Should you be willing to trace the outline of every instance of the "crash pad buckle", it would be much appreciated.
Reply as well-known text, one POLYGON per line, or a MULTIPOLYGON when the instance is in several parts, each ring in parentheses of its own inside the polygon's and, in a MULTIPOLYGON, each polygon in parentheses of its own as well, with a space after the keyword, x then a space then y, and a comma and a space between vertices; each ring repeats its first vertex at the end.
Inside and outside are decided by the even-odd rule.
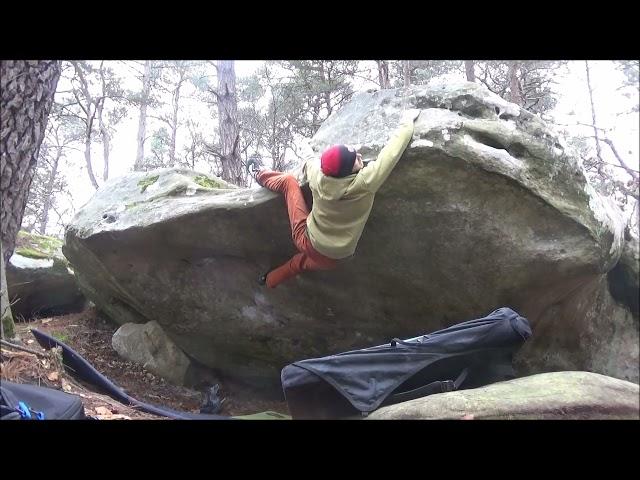
POLYGON ((37 420, 44 420, 45 417, 43 412, 39 412, 32 409, 24 402, 20 401, 16 410, 20 414, 21 418, 29 420, 33 419, 31 414, 34 413, 37 420))
POLYGON ((442 382, 442 392, 447 392, 454 391, 455 389, 455 385, 453 381, 451 380, 447 380, 442 382))

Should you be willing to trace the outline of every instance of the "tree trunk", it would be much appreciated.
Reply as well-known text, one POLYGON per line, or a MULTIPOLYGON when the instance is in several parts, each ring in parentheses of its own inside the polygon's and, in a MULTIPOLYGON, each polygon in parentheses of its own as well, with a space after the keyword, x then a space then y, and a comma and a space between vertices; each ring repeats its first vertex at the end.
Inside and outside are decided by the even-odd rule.
POLYGON ((474 82, 475 82, 474 61, 464 61, 466 77, 467 81, 474 82))
POLYGON ((8 299, 8 291, 6 283, 5 264, 13 254, 17 232, 21 225, 30 187, 34 174, 41 143, 44 137, 49 113, 51 110, 58 81, 61 71, 61 61, 40 61, 2 60, 0 64, 0 157, 1 217, 0 254, 2 258, 0 266, 0 321, 3 336, 12 337, 14 327, 8 299))
POLYGON ((510 92, 509 93, 508 100, 520 106, 524 106, 524 100, 522 94, 518 77, 519 61, 510 61, 509 64, 508 74, 509 86, 510 92))
POLYGON ((173 93, 172 104, 173 107, 171 129, 172 127, 171 136, 171 140, 169 153, 170 163, 171 167, 175 166, 176 162, 176 158, 175 154, 176 150, 176 143, 178 124, 179 103, 181 86, 183 81, 182 76, 173 93))
POLYGON ((8 291, 6 278, 3 243, 0 237, 0 253, 1 251, 0 260, 0 338, 11 338, 14 336, 15 328, 9 301, 8 291))
POLYGON ((596 120, 596 114, 593 99, 593 95, 592 88, 590 80, 590 71, 587 59, 585 60, 585 64, 587 83, 589 94, 592 118, 592 123, 594 132, 596 147, 597 157, 599 161, 598 170, 599 173, 602 173, 603 160, 601 154, 600 142, 598 134, 598 130, 596 120))
POLYGON ((143 170, 144 162, 144 145, 146 134, 147 106, 148 106, 151 83, 151 61, 145 61, 144 69, 142 95, 140 107, 140 112, 137 137, 137 150, 136 159, 134 165, 134 171, 139 171, 143 170))
POLYGON ((96 191, 99 187, 93 171, 91 157, 91 140, 93 128, 93 123, 97 110, 97 103, 95 104, 96 108, 92 109, 94 101, 89 91, 88 83, 83 73, 82 67, 79 62, 71 62, 74 66, 76 74, 80 80, 82 92, 87 103, 85 107, 82 103, 80 99, 74 92, 75 97, 86 116, 85 133, 85 149, 84 153, 87 170, 90 180, 96 191))
POLYGON ((97 190, 99 187, 93 171, 91 157, 91 126, 88 126, 85 135, 85 149, 84 153, 88 174, 93 187, 97 190))
POLYGON ((313 136, 320 126, 320 122, 319 118, 320 112, 320 106, 316 103, 315 102, 312 108, 312 121, 311 123, 312 127, 312 131, 311 131, 309 136, 313 136))
POLYGON ((58 170, 59 161, 62 156, 63 147, 59 144, 56 148, 56 154, 47 184, 45 188, 42 214, 40 218, 40 222, 39 233, 42 235, 46 235, 46 229, 48 221, 48 213, 53 201, 53 189, 58 170))
POLYGON ((98 115, 98 123, 102 138, 103 150, 103 181, 108 180, 109 168, 110 136, 108 131, 104 124, 103 117, 103 111, 107 95, 104 75, 103 60, 100 65, 100 73, 102 88, 102 98, 98 100, 96 107, 98 115))
POLYGON ((102 139, 103 151, 103 181, 106 181, 108 179, 109 171, 109 164, 110 142, 110 135, 107 129, 104 124, 103 119, 103 110, 105 98, 104 96, 99 102, 97 108, 98 124, 102 139))
POLYGON ((221 158, 222 172, 221 176, 225 180, 237 185, 243 185, 240 157, 238 153, 239 131, 237 116, 237 112, 236 81, 233 61, 218 61, 218 86, 217 90, 218 100, 219 124, 219 130, 221 146, 221 158))
POLYGON ((379 84, 382 89, 387 89, 391 87, 389 76, 389 72, 388 61, 382 60, 375 60, 378 68, 378 72, 379 84))
POLYGON ((1 210, 1 231, 5 263, 13 253, 17 233, 20 227, 41 143, 44 137, 49 113, 52 107, 54 96, 61 70, 60 61, 41 61, 3 60, 0 64, 1 99, 0 105, 0 180, 2 205, 1 210))
POLYGON ((404 86, 408 88, 411 84, 410 73, 410 61, 404 59, 403 64, 403 65, 404 86))

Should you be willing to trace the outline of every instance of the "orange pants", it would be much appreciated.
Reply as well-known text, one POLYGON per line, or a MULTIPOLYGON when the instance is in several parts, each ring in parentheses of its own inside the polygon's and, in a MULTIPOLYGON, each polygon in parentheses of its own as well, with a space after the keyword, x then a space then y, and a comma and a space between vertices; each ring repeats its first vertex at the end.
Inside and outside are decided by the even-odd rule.
POLYGON ((292 175, 274 171, 262 170, 257 177, 258 183, 271 191, 282 193, 286 202, 291 229, 293 241, 299 252, 285 263, 269 272, 266 278, 266 284, 269 288, 273 288, 304 271, 329 270, 336 268, 337 261, 321 254, 314 249, 306 233, 306 222, 309 212, 300 187, 292 175))

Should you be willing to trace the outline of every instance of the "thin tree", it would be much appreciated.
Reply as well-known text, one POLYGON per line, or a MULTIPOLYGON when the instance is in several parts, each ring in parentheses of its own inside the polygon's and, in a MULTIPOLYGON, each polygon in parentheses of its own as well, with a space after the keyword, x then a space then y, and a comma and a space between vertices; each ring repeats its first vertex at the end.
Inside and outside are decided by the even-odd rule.
POLYGON ((146 139, 147 109, 150 99, 150 93, 153 79, 152 74, 152 61, 148 60, 144 62, 144 72, 142 76, 142 88, 140 96, 140 110, 137 137, 137 146, 136 159, 134 165, 134 171, 138 171, 143 170, 144 162, 144 146, 146 139))
POLYGON ((508 81, 508 100, 520 106, 524 106, 524 100, 522 92, 522 88, 518 77, 520 62, 516 61, 509 61, 509 66, 507 75, 508 81))
POLYGON ((598 136, 598 131, 596 117, 596 113, 593 98, 593 91, 590 78, 590 70, 589 65, 587 60, 585 60, 586 77, 590 103, 592 120, 596 149, 596 153, 598 160, 600 163, 598 170, 601 175, 603 162, 600 144, 600 140, 598 136))
POLYGON ((409 87, 411 84, 411 68, 410 61, 408 60, 404 60, 403 63, 403 69, 404 87, 409 87))
POLYGON ((95 134, 99 134, 103 149, 103 165, 102 180, 107 181, 109 174, 109 159, 112 131, 114 127, 126 114, 126 108, 120 105, 124 101, 129 101, 124 95, 119 78, 114 73, 102 60, 96 69, 91 63, 83 61, 71 61, 74 74, 70 80, 72 85, 71 93, 73 98, 65 98, 63 107, 66 116, 73 117, 81 122, 84 142, 84 155, 87 171, 92 185, 95 189, 99 188, 92 160, 92 145, 95 141, 95 134))
POLYGON ((466 60, 468 61, 464 61, 465 68, 465 72, 467 81, 474 82, 476 80, 474 68, 474 61, 470 60, 466 60))
POLYGON ((181 104, 183 97, 183 89, 190 79, 192 70, 196 62, 184 61, 167 61, 157 66, 162 72, 157 83, 157 88, 172 97, 169 106, 169 111, 163 113, 158 116, 148 115, 164 123, 168 129, 160 128, 154 132, 152 143, 152 153, 155 159, 151 161, 144 160, 156 167, 173 167, 180 163, 176 155, 178 131, 182 123, 180 118, 181 104), (165 152, 168 158, 164 161, 165 152))
POLYGON ((209 151, 219 159, 221 167, 220 176, 224 180, 237 185, 245 185, 246 179, 243 172, 239 147, 240 137, 240 131, 238 121, 238 113, 234 61, 222 60, 214 64, 217 72, 217 88, 208 90, 215 96, 218 112, 218 126, 220 142, 219 148, 209 148, 209 151))
POLYGON ((378 73, 378 82, 381 89, 387 89, 391 88, 391 84, 389 74, 389 62, 385 60, 376 60, 377 69, 378 73))
POLYGON ((476 80, 485 85, 489 90, 507 100, 517 104, 534 113, 545 113, 554 107, 556 103, 556 92, 552 89, 557 71, 566 61, 537 61, 474 61, 474 73, 476 80))
POLYGON ((72 91, 76 104, 80 109, 82 114, 69 112, 74 115, 82 121, 84 126, 84 157, 88 175, 93 187, 97 190, 99 186, 94 172, 91 155, 91 150, 92 138, 94 131, 94 123, 97 113, 97 104, 102 100, 99 98, 95 98, 91 93, 86 73, 92 69, 86 62, 71 62, 75 71, 75 75, 74 79, 77 82, 72 91))
POLYGON ((28 206, 35 204, 36 208, 32 207, 34 215, 39 226, 37 231, 42 235, 46 235, 50 212, 56 199, 55 197, 63 185, 59 174, 61 162, 65 155, 65 149, 72 140, 64 136, 62 125, 58 122, 54 122, 50 120, 47 137, 43 143, 38 161, 37 172, 29 195, 28 206))

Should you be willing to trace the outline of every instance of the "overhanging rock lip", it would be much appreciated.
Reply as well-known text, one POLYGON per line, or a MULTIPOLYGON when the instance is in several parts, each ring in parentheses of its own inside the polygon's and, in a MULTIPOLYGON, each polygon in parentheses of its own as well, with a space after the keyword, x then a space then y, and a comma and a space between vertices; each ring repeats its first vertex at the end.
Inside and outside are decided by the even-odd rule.
POLYGON ((36 259, 23 256, 16 252, 10 257, 8 264, 18 269, 22 269, 26 270, 29 269, 36 270, 49 268, 53 267, 54 263, 53 258, 49 259, 36 259))

